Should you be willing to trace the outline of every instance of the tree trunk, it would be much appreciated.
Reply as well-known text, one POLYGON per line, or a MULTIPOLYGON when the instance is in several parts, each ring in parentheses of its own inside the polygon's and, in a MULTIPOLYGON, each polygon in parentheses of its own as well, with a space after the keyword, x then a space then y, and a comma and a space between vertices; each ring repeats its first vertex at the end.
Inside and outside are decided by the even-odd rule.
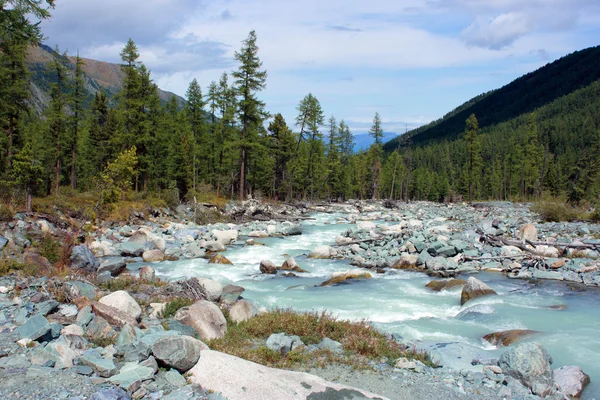
POLYGON ((244 198, 244 193, 245 189, 244 185, 245 181, 245 171, 246 155, 246 151, 245 147, 242 147, 241 152, 240 172, 239 181, 239 199, 241 202, 244 198))
POLYGON ((74 191, 76 188, 76 154, 75 145, 72 150, 72 157, 71 176, 71 187, 74 191))
POLYGON ((32 212, 32 190, 29 188, 27 188, 26 193, 26 212, 32 212))
POLYGON ((59 178, 60 180, 60 160, 61 159, 57 158, 55 166, 55 195, 58 195, 59 193, 59 189, 60 183, 59 178))

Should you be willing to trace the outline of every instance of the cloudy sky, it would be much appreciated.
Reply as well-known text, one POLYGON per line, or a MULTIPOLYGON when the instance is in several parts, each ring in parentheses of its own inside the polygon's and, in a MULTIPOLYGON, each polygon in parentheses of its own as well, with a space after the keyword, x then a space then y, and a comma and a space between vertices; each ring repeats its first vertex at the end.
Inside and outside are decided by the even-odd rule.
POLYGON ((356 133, 367 131, 376 110, 381 114, 385 130, 400 133, 438 118, 463 102, 479 94, 502 86, 522 75, 573 51, 597 45, 600 34, 600 0, 221 0, 57 0, 52 19, 44 22, 42 28, 51 47, 58 45, 72 54, 79 50, 81 57, 119 63, 119 54, 128 38, 132 38, 140 48, 141 58, 160 87, 183 96, 191 79, 197 78, 203 89, 224 72, 237 68, 233 55, 252 29, 258 35, 259 55, 268 74, 267 88, 261 95, 271 113, 281 112, 291 125, 295 116, 297 103, 310 92, 319 99, 326 114, 345 119, 356 133))

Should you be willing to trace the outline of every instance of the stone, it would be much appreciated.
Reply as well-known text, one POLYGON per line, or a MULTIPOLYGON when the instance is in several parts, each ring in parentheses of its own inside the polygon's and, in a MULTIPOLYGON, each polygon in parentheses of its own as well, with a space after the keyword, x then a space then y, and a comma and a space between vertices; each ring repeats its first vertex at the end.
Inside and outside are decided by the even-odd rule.
POLYGON ((210 251, 211 252, 219 252, 226 251, 226 247, 221 243, 217 241, 207 241, 205 245, 206 250, 210 251))
POLYGON ((223 290, 222 285, 218 282, 210 279, 204 278, 192 278, 197 281, 201 289, 202 293, 206 299, 212 302, 217 302, 220 300, 223 290))
POLYGON ((444 290, 449 290, 455 288, 464 286, 466 283, 466 281, 459 279, 452 279, 448 280, 444 280, 432 281, 426 284, 426 288, 430 289, 437 292, 444 290))
POLYGON ((483 315, 493 314, 497 311, 491 306, 486 304, 477 304, 466 308, 460 311, 455 317, 455 318, 463 320, 468 320, 477 318, 483 315))
POLYGON ((123 290, 119 290, 101 298, 99 301, 99 303, 112 307, 124 313, 129 315, 137 320, 141 317, 142 312, 141 308, 133 297, 127 292, 123 290))
POLYGON ((474 277, 470 277, 465 285, 462 290, 461 295, 461 305, 463 305, 470 300, 489 295, 497 295, 497 293, 484 283, 474 277))
POLYGON ((264 238, 269 237, 269 236, 268 232, 264 231, 260 230, 262 231, 252 231, 248 233, 248 237, 257 238, 264 238))
POLYGON ((6 247, 9 242, 10 241, 6 238, 0 235, 0 251, 1 251, 6 247))
POLYGON ((118 245, 118 251, 121 256, 130 257, 141 257, 145 250, 147 250, 147 246, 144 244, 140 244, 133 242, 125 242, 118 245))
POLYGON ((241 295, 245 290, 242 286, 234 285, 229 284, 223 287, 223 291, 221 297, 221 301, 230 304, 235 303, 239 298, 240 300, 241 295))
POLYGON ((159 262, 164 260, 165 259, 165 255, 161 250, 155 249, 151 249, 153 250, 147 250, 143 252, 142 257, 143 261, 146 262, 159 262))
POLYGON ((92 394, 89 400, 129 400, 130 398, 127 392, 120 388, 116 387, 104 387, 99 389, 99 390, 92 394))
POLYGON ((103 349, 99 348, 94 348, 83 352, 80 358, 80 362, 84 365, 91 367, 99 376, 106 378, 112 376, 117 373, 117 368, 113 361, 112 357, 108 358, 104 358, 101 353, 103 349))
POLYGON ((37 304, 36 307, 36 311, 44 316, 45 316, 53 312, 57 309, 60 304, 60 303, 54 300, 49 300, 37 304))
POLYGON ((84 282, 78 281, 71 281, 66 284, 70 294, 72 298, 77 298, 82 296, 90 300, 95 300, 97 296, 97 292, 96 288, 92 285, 84 282))
POLYGON ((370 221, 359 221, 356 223, 358 230, 369 231, 374 230, 376 226, 374 222, 370 221))
POLYGON ((114 307, 102 303, 96 302, 92 302, 92 309, 96 315, 101 317, 105 319, 109 324, 119 326, 123 326, 128 324, 132 326, 137 326, 137 320, 132 316, 114 307))
POLYGON ((281 267, 281 270, 288 271, 292 271, 302 273, 307 272, 307 271, 298 266, 298 265, 293 257, 288 257, 284 262, 281 267))
POLYGON ((264 400, 268 393, 268 398, 275 399, 297 400, 340 399, 371 399, 388 400, 387 398, 358 389, 326 381, 316 376, 304 373, 271 368, 220 352, 209 350, 204 350, 197 364, 189 372, 189 380, 193 383, 220 393, 223 397, 232 400, 264 400))
POLYGON ((502 246, 501 251, 501 256, 508 257, 520 255, 522 254, 522 250, 515 246, 509 246, 502 246))
POLYGON ((590 383, 590 379, 589 375, 585 374, 579 366, 564 366, 555 370, 554 371, 554 380, 559 387, 562 393, 573 398, 579 398, 586 386, 590 383))
POLYGON ((348 281, 354 280, 358 280, 371 279, 372 275, 368 272, 358 269, 354 269, 356 270, 338 272, 334 272, 330 279, 320 284, 321 287, 326 286, 335 286, 346 283, 350 283, 348 281))
POLYGON ((116 337, 116 333, 109 323, 105 319, 99 315, 93 316, 87 327, 85 334, 85 336, 91 339, 96 339, 109 338, 116 337))
POLYGON ((158 372, 159 368, 158 364, 156 360, 153 356, 149 356, 147 359, 141 362, 140 363, 141 366, 143 366, 151 368, 154 372, 155 374, 158 372))
POLYGON ((337 254, 336 250, 326 245, 320 245, 316 247, 309 253, 308 258, 323 259, 328 259, 333 257, 337 254))
POLYGON ((232 265, 233 263, 228 259, 222 255, 220 254, 216 254, 212 256, 209 261, 210 264, 217 264, 232 265))
POLYGON ((249 302, 245 300, 239 300, 233 305, 229 311, 229 317, 233 322, 238 323, 245 321, 256 315, 258 310, 249 302))
POLYGON ((564 278, 561 272, 557 271, 551 271, 539 270, 535 269, 534 271, 533 269, 533 278, 536 279, 560 280, 564 280, 564 278))
POLYGON ((126 363, 120 370, 118 374, 109 378, 110 382, 115 384, 130 392, 133 392, 139 389, 142 381, 151 379, 154 375, 154 371, 151 367, 142 366, 137 363, 126 363))
POLYGON ((406 254, 402 254, 398 260, 396 260, 392 266, 392 268, 397 269, 417 269, 418 260, 419 256, 418 255, 406 254))
POLYGON ((125 345, 130 344, 138 340, 138 335, 135 329, 130 325, 124 325, 121 330, 118 337, 116 342, 116 346, 119 347, 125 345))
POLYGON ((457 249, 453 246, 444 246, 436 250, 436 254, 441 256, 448 257, 453 257, 458 254, 458 253, 457 249))
POLYGON ((493 345, 498 347, 505 346, 509 346, 514 343, 529 337, 533 335, 541 333, 537 331, 516 329, 517 330, 510 330, 492 333, 483 336, 483 339, 493 345))
POLYGON ((175 369, 171 369, 164 374, 164 378, 171 386, 178 387, 182 387, 186 385, 187 383, 186 379, 175 369))
POLYGON ((91 367, 83 365, 82 365, 75 367, 75 372, 80 375, 88 376, 92 375, 94 371, 91 367))
POLYGON ((86 306, 81 309, 78 314, 76 320, 76 324, 83 327, 87 326, 92 320, 94 316, 92 313, 92 309, 90 304, 90 306, 86 306))
POLYGON ((316 343, 316 348, 326 350, 337 353, 342 353, 343 351, 343 347, 342 343, 338 342, 327 337, 324 337, 317 345, 316 343))
POLYGON ((502 369, 504 374, 519 380, 525 386, 531 389, 532 393, 542 397, 552 394, 554 385, 553 375, 553 371, 551 367, 551 359, 544 348, 538 344, 534 343, 524 343, 517 346, 502 354, 499 361, 499 365, 502 369))
POLYGON ((59 314, 67 318, 77 317, 78 313, 78 309, 76 305, 72 304, 60 304, 58 308, 58 314, 59 314))
POLYGON ((408 360, 408 359, 403 357, 398 359, 395 362, 395 366, 396 368, 405 369, 413 369, 413 370, 417 368, 417 365, 415 361, 408 360))
POLYGON ((519 231, 517 236, 519 239, 528 240, 534 242, 538 240, 538 232, 537 228, 533 225, 529 223, 524 225, 519 229, 519 231))
POLYGON ((41 338, 47 334, 51 330, 51 326, 47 319, 43 315, 39 314, 35 314, 35 315, 28 319, 26 321, 23 325, 19 326, 16 330, 20 338, 24 338, 34 340, 41 338))
POLYGON ((149 315, 150 318, 162 318, 163 315, 166 308, 167 303, 150 303, 150 308, 151 306, 152 310, 149 315))
POLYGON ((201 300, 188 307, 184 307, 178 310, 175 315, 174 319, 184 324, 194 328, 202 340, 207 340, 223 338, 227 330, 227 324, 224 316, 219 307, 209 301, 201 300))
POLYGON ((260 263, 260 272, 264 274, 269 274, 273 275, 277 274, 277 268, 273 262, 269 260, 262 260, 260 263))
POLYGON ((159 361, 170 368, 174 368, 183 373, 186 372, 194 366, 200 357, 200 352, 209 348, 203 342, 188 336, 165 336, 154 343, 151 347, 152 354, 159 361))
POLYGON ((300 224, 295 224, 283 228, 282 233, 283 235, 288 236, 292 236, 301 235, 302 233, 302 228, 300 224))
POLYGON ((139 278, 144 281, 149 282, 154 282, 156 279, 156 273, 155 269, 150 266, 143 266, 139 271, 139 278))
POLYGON ((74 324, 73 324, 66 326, 61 329, 61 334, 66 335, 71 335, 82 336, 84 335, 84 331, 82 327, 78 325, 74 324))
POLYGON ((237 240, 238 238, 238 232, 239 231, 231 229, 233 230, 216 230, 210 231, 214 238, 215 237, 216 241, 222 244, 223 245, 227 245, 237 240))
POLYGON ((91 250, 87 246, 83 245, 78 245, 73 247, 71 257, 71 267, 76 269, 80 269, 88 271, 94 272, 98 269, 99 264, 91 250))
POLYGON ((275 334, 271 334, 266 342, 266 347, 274 351, 283 355, 287 354, 288 352, 297 348, 305 346, 299 336, 293 335, 287 335, 284 333, 279 333, 275 334))
POLYGON ((454 260, 439 256, 436 256, 426 260, 425 264, 428 269, 432 271, 442 271, 453 270, 457 268, 458 266, 454 260))

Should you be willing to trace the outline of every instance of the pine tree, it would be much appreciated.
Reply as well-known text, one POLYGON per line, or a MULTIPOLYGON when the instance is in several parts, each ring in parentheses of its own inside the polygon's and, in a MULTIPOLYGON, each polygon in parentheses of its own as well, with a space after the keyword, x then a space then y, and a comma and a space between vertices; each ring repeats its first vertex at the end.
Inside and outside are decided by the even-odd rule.
POLYGON ((77 185, 77 147, 80 140, 80 129, 84 116, 83 102, 84 90, 83 66, 85 65, 78 52, 76 59, 75 66, 74 89, 71 100, 71 108, 72 114, 70 123, 71 133, 70 145, 71 149, 71 167, 70 180, 72 189, 76 189, 77 185))
POLYGON ((264 110, 265 104, 256 97, 256 94, 266 88, 267 71, 261 70, 262 64, 257 54, 259 49, 256 44, 257 36, 253 29, 243 42, 243 46, 239 52, 235 52, 235 58, 240 64, 237 70, 232 73, 234 78, 237 91, 240 97, 239 107, 241 127, 240 153, 239 188, 239 198, 243 199, 245 195, 245 191, 247 159, 248 152, 257 141, 256 137, 264 119, 266 118, 267 114, 264 110))
POLYGON ((69 138, 67 136, 67 119, 66 112, 67 100, 65 94, 67 83, 66 70, 62 63, 62 58, 66 55, 60 55, 58 48, 56 48, 53 54, 52 71, 55 75, 55 81, 51 86, 51 101, 47 112, 48 132, 49 141, 52 148, 52 160, 54 168, 54 193, 58 194, 61 181, 61 175, 64 157, 65 152, 69 138))
POLYGON ((376 112, 374 117, 372 126, 369 131, 369 135, 373 137, 374 139, 374 143, 377 144, 382 145, 383 133, 382 124, 380 116, 378 112, 376 112))
POLYGON ((464 137, 466 144, 467 163, 466 167, 469 201, 470 203, 473 200, 474 188, 477 183, 477 181, 481 176, 480 171, 482 163, 481 156, 481 149, 478 134, 478 121, 474 114, 471 114, 466 121, 466 127, 464 137))
POLYGON ((32 212, 32 198, 35 191, 36 187, 42 183, 43 168, 35 157, 30 143, 27 143, 19 153, 15 154, 13 167, 11 171, 14 183, 25 191, 26 197, 26 212, 32 212))
POLYGON ((198 157, 201 161, 205 155, 205 148, 208 142, 206 132, 205 108, 206 103, 203 97, 201 88, 197 80, 193 79, 188 88, 186 95, 187 100, 186 107, 187 115, 194 141, 190 145, 193 151, 193 178, 192 187, 195 191, 200 167, 198 157))

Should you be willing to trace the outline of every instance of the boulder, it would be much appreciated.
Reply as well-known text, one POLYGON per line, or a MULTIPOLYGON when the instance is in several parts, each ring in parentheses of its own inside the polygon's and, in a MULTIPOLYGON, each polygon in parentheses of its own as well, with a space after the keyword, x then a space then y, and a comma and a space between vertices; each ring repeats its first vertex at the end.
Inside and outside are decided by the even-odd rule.
POLYGON ((154 282, 156 279, 156 273, 155 269, 150 266, 143 266, 139 271, 139 278, 144 281, 150 282, 154 282))
POLYGON ((210 258, 209 263, 212 264, 219 264, 232 265, 233 263, 228 259, 220 254, 216 254, 210 258))
POLYGON ((437 292, 444 290, 448 290, 466 285, 466 281, 459 279, 452 279, 446 280, 430 281, 425 287, 437 292))
POLYGON ((213 237, 215 237, 216 241, 222 244, 222 245, 226 245, 231 243, 238 239, 238 231, 236 230, 214 230, 210 233, 212 233, 213 237))
POLYGON ((329 246, 325 245, 320 245, 316 247, 309 253, 308 258, 323 259, 328 259, 337 255, 337 251, 329 246))
POLYGON ((529 223, 524 225, 519 229, 519 231, 517 237, 524 240, 528 240, 534 242, 538 240, 538 232, 537 228, 533 225, 529 223))
POLYGON ((164 260, 165 259, 165 255, 162 251, 157 249, 152 249, 154 250, 147 250, 143 252, 142 257, 143 261, 146 262, 159 262, 164 260))
POLYGON ((1 251, 5 248, 9 241, 10 240, 0 235, 0 251, 1 251))
POLYGON ((298 265, 293 257, 288 257, 284 262, 281 267, 281 270, 288 271, 292 271, 302 273, 307 271, 298 266, 298 265))
POLYGON ((252 304, 245 300, 239 300, 233 305, 229 311, 229 316, 232 321, 238 323, 245 321, 249 319, 257 314, 257 309, 252 304))
POLYGON ((217 302, 220 300, 223 290, 222 285, 218 282, 210 279, 204 278, 192 278, 197 281, 201 289, 202 293, 206 299, 212 302, 217 302))
POLYGON ((212 252, 219 252, 226 251, 226 247, 221 243, 217 241, 206 241, 205 246, 206 250, 212 252))
POLYGON ((402 254, 398 260, 396 260, 392 266, 392 268, 397 269, 417 269, 418 261, 419 256, 417 255, 406 254, 402 254))
POLYGON ((118 251, 121 256, 130 257, 138 257, 142 256, 143 252, 147 250, 147 246, 144 244, 125 242, 118 245, 118 251))
POLYGON ((97 292, 96 288, 92 285, 85 282, 77 281, 71 281, 66 283, 69 293, 72 298, 77 298, 84 297, 90 300, 95 300, 97 296, 97 292))
MULTIPOLYGON (((116 338, 117 334, 110 324, 100 315, 93 316, 87 327, 85 334, 86 337, 92 339, 112 338, 116 338)), ((108 307, 107 305, 103 307, 108 307)))
POLYGON ((112 307, 124 313, 129 315, 137 320, 141 317, 142 312, 141 308, 133 297, 127 292, 123 290, 120 290, 103 297, 99 301, 99 303, 112 307))
POLYGON ((493 345, 499 347, 504 346, 508 346, 516 342, 524 339, 536 334, 538 334, 541 332, 530 330, 524 330, 519 329, 515 330, 510 330, 492 333, 483 336, 483 339, 493 345))
POLYGON ((462 290, 461 295, 461 305, 463 305, 470 300, 489 295, 497 295, 497 293, 484 283, 474 277, 470 277, 465 285, 462 290))
POLYGON ((282 230, 282 234, 286 236, 292 236, 301 235, 302 233, 302 228, 300 224, 294 224, 284 227, 282 230))
POLYGON ((225 334, 227 330, 227 326, 225 318, 219 307, 209 301, 201 300, 188 307, 184 307, 178 310, 175 315, 175 319, 183 324, 193 327, 196 331, 202 340, 208 340, 222 338, 225 334))
POLYGON ((358 230, 367 231, 369 231, 374 230, 376 226, 374 222, 370 221, 359 221, 356 223, 358 230))
POLYGON ((35 340, 39 339, 43 337, 51 330, 51 326, 47 319, 41 314, 36 314, 29 319, 22 325, 15 329, 21 339, 26 339, 35 340))
POLYGON ((336 286, 340 284, 346 283, 350 280, 354 280, 371 279, 372 275, 368 272, 358 269, 354 269, 356 270, 338 272, 334 272, 330 279, 320 284, 319 286, 336 286))
POLYGON ((107 378, 117 373, 117 368, 114 362, 112 357, 107 357, 102 355, 103 348, 94 348, 83 352, 80 358, 80 362, 84 365, 91 367, 98 375, 102 377, 107 378))
POLYGON ((91 302, 92 309, 96 315, 101 317, 106 320, 109 324, 119 326, 123 326, 128 324, 132 326, 137 326, 137 319, 131 315, 116 308, 102 303, 96 302, 91 302))
POLYGON ((299 400, 314 399, 372 399, 387 400, 387 398, 358 389, 326 381, 316 376, 304 373, 271 368, 220 352, 209 350, 203 350, 197 364, 189 371, 191 383, 220 392, 222 396, 230 400, 264 400, 268 393, 268 398, 273 399, 299 400))
POLYGON ((564 366, 555 370, 554 371, 554 380, 559 387, 562 393, 573 398, 579 398, 585 388, 590 382, 590 377, 586 374, 583 371, 579 366, 564 366))
POLYGON ((466 308, 461 311, 454 317, 458 319, 467 320, 477 318, 483 315, 493 314, 496 312, 494 308, 489 305, 485 304, 477 304, 466 308))
POLYGON ((109 257, 102 260, 97 270, 97 274, 101 274, 105 272, 109 272, 112 277, 117 276, 121 273, 126 269, 126 263, 124 257, 109 257))
POLYGON ((268 232, 264 231, 252 231, 248 233, 248 236, 254 238, 264 238, 269 237, 269 236, 268 232))
POLYGON ((141 387, 141 382, 151 379, 154 375, 154 371, 151 367, 143 366, 135 362, 130 362, 123 365, 118 374, 109 378, 108 381, 119 386, 124 389, 130 392, 134 392, 141 387))
POLYGON ((525 386, 531 389, 532 393, 542 397, 552 394, 554 385, 553 372, 551 365, 551 359, 544 348, 535 343, 524 343, 517 346, 502 354, 499 361, 499 365, 502 369, 504 374, 519 380, 525 386))
POLYGON ((81 269, 94 272, 98 269, 99 264, 91 250, 87 246, 83 245, 73 246, 71 257, 71 267, 77 269, 81 269))
POLYGON ((226 303, 231 304, 235 303, 241 296, 241 295, 245 290, 243 287, 229 284, 223 287, 223 291, 221 297, 221 301, 226 303))
POLYGON ((82 327, 76 324, 73 324, 66 326, 61 329, 61 334, 64 335, 70 335, 83 336, 84 332, 82 327))
POLYGON ((277 274, 277 268, 274 263, 269 260, 262 260, 260 263, 260 272, 264 274, 269 274, 273 275, 277 274))
POLYGON ((305 346, 299 336, 293 335, 287 335, 284 333, 278 333, 276 334, 271 334, 266 342, 266 347, 280 354, 284 355, 293 350, 297 348, 305 346))
POLYGON ((152 353, 156 359, 168 367, 174 368, 183 373, 186 372, 194 366, 200 357, 200 352, 209 348, 203 342, 188 336, 166 336, 156 341, 151 347, 152 353))

